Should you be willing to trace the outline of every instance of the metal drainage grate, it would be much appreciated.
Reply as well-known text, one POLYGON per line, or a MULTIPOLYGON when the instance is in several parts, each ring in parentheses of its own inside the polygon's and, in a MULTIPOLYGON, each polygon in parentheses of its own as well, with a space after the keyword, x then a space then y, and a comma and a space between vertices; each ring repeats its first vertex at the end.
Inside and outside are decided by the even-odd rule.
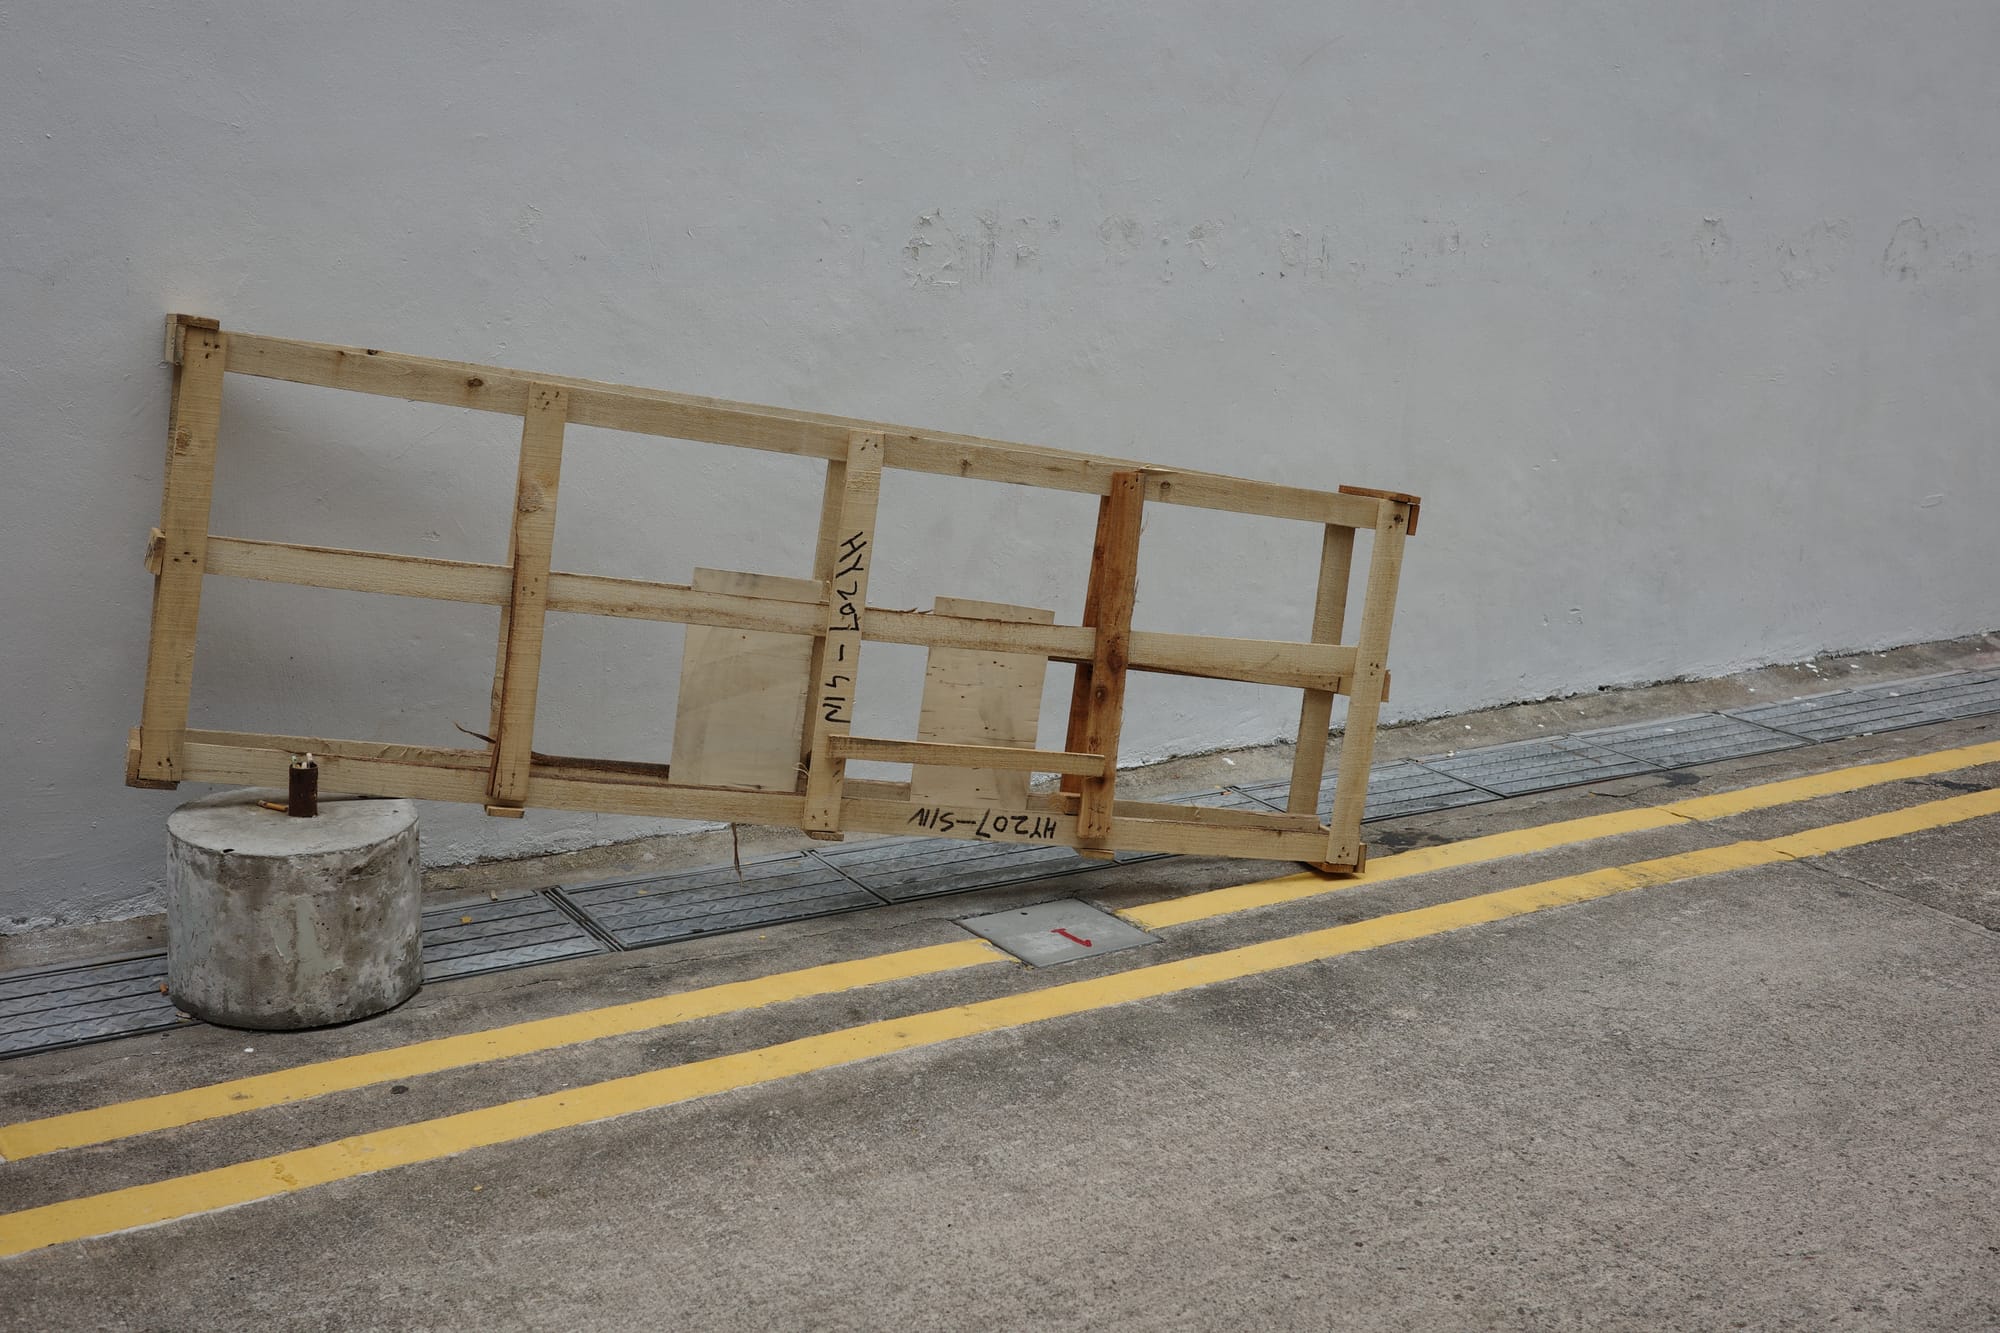
POLYGON ((1955 672, 1733 710, 1728 716, 1790 733, 1809 741, 1822 742, 1952 720, 2000 711, 2000 675, 1955 672))
MULTIPOLYGON (((427 982, 931 896, 1026 882, 1094 869, 1101 864, 1059 847, 931 839, 887 839, 774 858, 745 865, 740 882, 734 866, 592 884, 426 911, 423 917, 423 954, 427 982)), ((1372 772, 1366 820, 1386 819, 1593 781, 2000 711, 2000 674, 1954 672, 1731 711, 1527 741, 1379 765, 1372 772)), ((0 975, 0 1058, 185 1024, 162 989, 168 961, 163 955, 0 975)), ((1288 783, 1280 781, 1159 798, 1165 802, 1228 809, 1285 808, 1288 783)), ((1319 814, 1330 811, 1333 778, 1321 782, 1319 814)), ((1120 863, 1149 860, 1161 853, 1119 853, 1120 863)))
POLYGON ((1575 734, 1577 738, 1610 748, 1656 768, 1670 769, 1793 748, 1805 744, 1804 739, 1727 715, 1703 713, 1649 723, 1607 728, 1575 734))
POLYGON ((1001 886, 1087 870, 1106 863, 1081 858, 1069 847, 939 839, 895 840, 819 850, 814 853, 843 875, 887 901, 894 902, 1001 886))
POLYGON ((164 988, 168 969, 165 954, 113 962, 37 970, 0 977, 0 1057, 76 1045, 183 1024, 164 988))
MULTIPOLYGON (((1415 763, 1397 760, 1376 765, 1371 771, 1363 821, 1382 820, 1488 802, 1497 799, 1496 794, 1415 763)), ((1288 805, 1289 782, 1280 780, 1241 789, 1272 809, 1284 810, 1288 805)), ((1321 782, 1315 811, 1322 819, 1330 816, 1337 779, 1329 775, 1321 782)))
POLYGON ((1569 736, 1556 736, 1420 758, 1415 763, 1503 796, 1514 796, 1646 772, 1651 767, 1645 762, 1569 736))
POLYGON ((423 914, 422 956, 426 983, 606 951, 604 945, 543 892, 493 901, 478 901, 461 906, 433 909, 423 914))
POLYGON ((806 918, 868 906, 879 906, 884 902, 814 856, 793 854, 743 864, 740 881, 734 865, 705 868, 697 871, 563 887, 560 894, 622 947, 628 948, 806 918))

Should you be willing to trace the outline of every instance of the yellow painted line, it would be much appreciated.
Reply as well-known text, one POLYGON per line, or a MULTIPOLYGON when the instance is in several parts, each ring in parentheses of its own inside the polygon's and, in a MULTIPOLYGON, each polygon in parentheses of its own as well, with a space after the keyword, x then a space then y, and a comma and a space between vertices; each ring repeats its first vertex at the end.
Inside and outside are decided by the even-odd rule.
MULTIPOLYGON (((981 964, 1014 960, 982 941, 968 941, 887 954, 402 1046, 0 1127, 0 1162, 164 1130, 372 1085, 890 981, 938 974, 981 964)), ((1999 761, 2000 741, 1790 779, 1670 804, 1615 812, 1478 837, 1375 859, 1365 875, 1341 880, 1301 873, 1128 908, 1121 914, 1143 928, 1156 930, 1397 879, 1698 820, 1707 820, 1999 761)))
POLYGON ((803 998, 827 995, 880 983, 1015 959, 981 938, 900 951, 391 1048, 0 1127, 0 1159, 12 1160, 179 1126, 352 1089, 803 998))
POLYGON ((1367 886, 1413 875, 1567 846, 1595 839, 1667 827, 1685 821, 1705 822, 1813 799, 2000 761, 2000 742, 1989 742, 1753 786, 1729 792, 1488 835, 1371 861, 1365 874, 1334 883, 1314 874, 1300 874, 1147 904, 1125 910, 1121 915, 1143 928, 1152 929, 1204 920, 1252 908, 1299 901, 1337 889, 1367 886))
POLYGON ((1162 964, 846 1029, 383 1130, 199 1173, 0 1215, 0 1257, 173 1220, 499 1144, 972 1036, 1139 1001, 1656 885, 1795 859, 1799 847, 1845 848, 2000 812, 2000 789, 1956 797, 1782 839, 1742 842, 1593 871, 1162 964))
POLYGON ((1120 915, 1142 928, 1153 930, 1207 920, 1255 908, 1295 902, 1333 892, 1379 884, 1397 879, 1610 837, 1674 826, 1687 822, 1664 807, 1643 807, 1493 834, 1379 858, 1371 858, 1364 874, 1334 881, 1315 873, 1302 873, 1124 908, 1120 915))

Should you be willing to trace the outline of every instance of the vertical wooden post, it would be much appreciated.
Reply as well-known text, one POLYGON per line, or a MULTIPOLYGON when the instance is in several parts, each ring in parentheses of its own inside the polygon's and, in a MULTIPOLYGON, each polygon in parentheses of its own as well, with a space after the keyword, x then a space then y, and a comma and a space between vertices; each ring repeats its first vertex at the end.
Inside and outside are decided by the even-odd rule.
POLYGON ((557 385, 531 384, 524 415, 512 533, 512 591, 503 619, 499 669, 496 673, 493 760, 488 784, 489 814, 519 817, 527 796, 558 488, 568 402, 567 391, 557 385))
POLYGON ((1115 796, 1115 768, 1122 722, 1132 615, 1136 596, 1138 550, 1145 495, 1145 478, 1139 471, 1114 472, 1098 543, 1094 549, 1091 581, 1096 623, 1095 642, 1080 750, 1106 756, 1107 766, 1103 776, 1082 778, 1077 830, 1080 839, 1097 842, 1110 837, 1115 796))
MULTIPOLYGON (((1333 691, 1306 690, 1301 707, 1297 743, 1287 805, 1288 813, 1316 814, 1334 697, 1333 691)), ((1325 529, 1312 627, 1311 642, 1338 645, 1343 632, 1353 553, 1354 529, 1330 524, 1325 529)))
MULTIPOLYGON (((835 568, 840 539, 839 532, 845 496, 847 464, 843 458, 827 461, 815 551, 812 578, 820 583, 823 595, 835 568)), ((818 712, 818 686, 824 662, 827 641, 824 636, 815 636, 812 647, 801 730, 801 752, 796 790, 804 792, 815 730, 812 719, 818 712)))
MULTIPOLYGON (((1091 695, 1092 665, 1078 662, 1074 668, 1072 695, 1064 749, 1071 752, 1083 752, 1086 720, 1091 695)), ((1104 549, 1110 518, 1110 497, 1100 497, 1092 553, 1092 563, 1087 580, 1086 595, 1079 624, 1086 628, 1098 625, 1100 589, 1096 571, 1104 549)), ((1081 795, 1083 777, 1074 774, 1060 776, 1059 788, 1062 793, 1081 795)))
POLYGON ((1357 642, 1355 673, 1349 687, 1349 702, 1331 815, 1326 866, 1360 871, 1365 864, 1366 846, 1361 840, 1360 825, 1365 809, 1370 768, 1380 705, 1386 688, 1387 658, 1397 588, 1412 505, 1401 501, 1384 500, 1374 533, 1357 642))
POLYGON ((137 785, 173 788, 181 778, 200 602, 206 561, 216 449, 227 351, 226 337, 211 321, 172 316, 168 325, 168 346, 177 353, 162 507, 160 555, 155 585, 136 767, 127 777, 137 785))
POLYGON ((816 704, 808 720, 811 741, 803 827, 810 834, 838 833, 846 761, 831 754, 829 738, 850 733, 858 676, 858 667, 881 476, 883 440, 878 432, 856 432, 850 436, 832 570, 827 579, 827 628, 822 640, 821 665, 810 692, 816 704))

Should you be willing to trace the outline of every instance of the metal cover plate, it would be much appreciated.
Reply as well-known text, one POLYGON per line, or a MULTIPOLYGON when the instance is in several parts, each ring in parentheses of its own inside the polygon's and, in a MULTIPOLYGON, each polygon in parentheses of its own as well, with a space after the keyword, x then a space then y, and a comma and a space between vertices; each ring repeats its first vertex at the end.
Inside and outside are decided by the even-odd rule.
POLYGON ((1041 967, 1157 943, 1159 938, 1099 909, 1073 899, 1061 899, 1024 908, 965 919, 959 924, 1032 966, 1041 967))
POLYGON ((1514 796, 1647 772, 1650 764, 1567 735, 1503 744, 1445 755, 1425 756, 1413 762, 1503 796, 1514 796))
POLYGON ((1842 739, 2000 711, 2000 675, 1956 672, 1732 710, 1729 716, 1819 742, 1842 739))
POLYGON ((813 917, 884 902, 816 858, 797 854, 744 864, 740 880, 733 864, 689 872, 561 888, 560 893, 577 910, 626 948, 813 917))
POLYGON ((183 1022, 164 990, 168 964, 164 954, 92 965, 40 969, 0 976, 0 1056, 10 1056, 176 1026, 183 1022))
POLYGON ((1792 748, 1806 743, 1800 738, 1725 714, 1707 713, 1577 733, 1577 737, 1644 761, 1652 767, 1670 769, 1792 748))
POLYGON ((605 947, 541 892, 517 897, 430 910, 422 916, 422 954, 426 983, 602 952, 605 947))
POLYGON ((899 839, 887 842, 865 843, 814 853, 845 876, 887 901, 894 902, 1025 882, 1083 871, 1105 863, 1081 858, 1069 847, 946 839, 899 839))

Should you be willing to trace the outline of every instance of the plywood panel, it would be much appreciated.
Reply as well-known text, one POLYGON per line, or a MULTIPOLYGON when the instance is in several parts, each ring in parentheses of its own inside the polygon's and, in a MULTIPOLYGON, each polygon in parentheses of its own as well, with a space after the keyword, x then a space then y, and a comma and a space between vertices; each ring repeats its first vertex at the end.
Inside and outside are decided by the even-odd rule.
MULTIPOLYGON (((1035 749, 1047 659, 1040 656, 934 647, 928 655, 917 738, 924 741, 1035 749)), ((923 804, 988 804, 1015 810, 1026 808, 1029 772, 926 765, 912 765, 912 799, 923 804)), ((1052 625, 1053 610, 938 596, 933 607, 941 615, 1052 625)))
MULTIPOLYGON (((797 788, 803 718, 814 638, 806 636, 693 624, 687 627, 670 769, 674 782, 792 792, 797 788)), ((810 579, 696 568, 691 585, 695 590, 807 603, 820 602, 823 585, 810 579)))

